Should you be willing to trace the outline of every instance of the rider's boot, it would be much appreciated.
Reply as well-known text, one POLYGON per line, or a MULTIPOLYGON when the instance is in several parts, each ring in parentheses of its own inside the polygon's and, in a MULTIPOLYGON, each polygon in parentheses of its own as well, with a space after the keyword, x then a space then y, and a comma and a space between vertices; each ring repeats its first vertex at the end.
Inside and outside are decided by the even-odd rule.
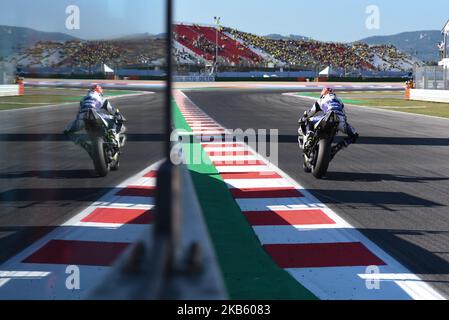
POLYGON ((332 146, 331 155, 331 159, 333 159, 337 153, 343 149, 344 148, 349 146, 348 142, 344 140, 344 141, 339 142, 338 144, 333 147, 332 146))
POLYGON ((344 148, 346 148, 350 145, 355 143, 358 140, 359 136, 358 134, 354 134, 353 136, 347 138, 340 142, 335 146, 333 147, 331 151, 331 155, 332 159, 334 158, 336 154, 344 148))
POLYGON ((123 148, 125 146, 127 138, 126 135, 122 134, 120 137, 120 147, 123 148))

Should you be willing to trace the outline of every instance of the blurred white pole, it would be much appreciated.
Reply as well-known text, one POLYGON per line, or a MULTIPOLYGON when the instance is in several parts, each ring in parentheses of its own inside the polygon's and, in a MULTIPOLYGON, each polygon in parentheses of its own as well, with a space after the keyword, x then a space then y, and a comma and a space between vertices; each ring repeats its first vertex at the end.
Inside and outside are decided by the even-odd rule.
POLYGON ((216 45, 215 62, 215 72, 218 73, 218 34, 220 23, 221 17, 214 17, 215 22, 216 26, 216 45))

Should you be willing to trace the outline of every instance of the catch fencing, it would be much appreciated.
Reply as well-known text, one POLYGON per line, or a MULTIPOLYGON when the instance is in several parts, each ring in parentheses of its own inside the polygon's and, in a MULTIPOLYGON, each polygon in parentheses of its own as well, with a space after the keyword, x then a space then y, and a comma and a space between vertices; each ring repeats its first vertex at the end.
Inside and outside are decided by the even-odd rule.
POLYGON ((427 66, 415 68, 415 81, 416 89, 444 90, 449 90, 449 69, 445 67, 441 66, 427 66))

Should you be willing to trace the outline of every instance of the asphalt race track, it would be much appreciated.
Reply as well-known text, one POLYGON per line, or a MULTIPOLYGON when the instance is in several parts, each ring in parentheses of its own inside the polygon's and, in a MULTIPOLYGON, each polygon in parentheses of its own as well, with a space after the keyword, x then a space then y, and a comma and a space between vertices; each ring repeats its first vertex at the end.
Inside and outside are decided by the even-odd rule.
POLYGON ((120 171, 109 174, 106 178, 97 178, 93 170, 93 164, 88 155, 79 147, 68 141, 62 133, 67 123, 74 119, 78 107, 77 103, 60 106, 42 108, 0 112, 1 121, 0 130, 0 261, 3 262, 53 228, 60 225, 123 181, 162 158, 163 138, 163 95, 159 93, 113 99, 112 104, 120 109, 128 121, 128 142, 122 154, 120 171))
POLYGON ((312 104, 311 100, 283 95, 273 91, 245 91, 239 90, 213 91, 189 91, 185 92, 200 108, 226 128, 233 129, 279 129, 279 167, 335 211, 414 273, 426 280, 448 298, 449 295, 449 120, 359 107, 347 107, 350 121, 361 135, 359 143, 341 152, 331 164, 327 178, 323 180, 317 180, 302 171, 299 151, 297 147, 297 121, 304 111, 312 104))

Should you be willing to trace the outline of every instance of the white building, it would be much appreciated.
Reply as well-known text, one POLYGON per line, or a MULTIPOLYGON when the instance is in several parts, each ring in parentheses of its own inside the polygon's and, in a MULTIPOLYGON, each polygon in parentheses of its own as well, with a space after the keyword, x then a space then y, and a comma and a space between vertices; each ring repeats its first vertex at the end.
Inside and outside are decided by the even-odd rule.
POLYGON ((426 66, 415 69, 415 79, 416 89, 409 90, 409 99, 413 100, 426 101, 445 103, 449 103, 449 28, 449 20, 442 29, 443 41, 439 46, 442 58, 438 66, 426 66))
POLYGON ((449 44, 449 19, 448 21, 442 30, 443 38, 442 46, 443 56, 442 54, 442 59, 439 63, 440 67, 441 66, 449 67, 449 52, 448 48, 449 44))

